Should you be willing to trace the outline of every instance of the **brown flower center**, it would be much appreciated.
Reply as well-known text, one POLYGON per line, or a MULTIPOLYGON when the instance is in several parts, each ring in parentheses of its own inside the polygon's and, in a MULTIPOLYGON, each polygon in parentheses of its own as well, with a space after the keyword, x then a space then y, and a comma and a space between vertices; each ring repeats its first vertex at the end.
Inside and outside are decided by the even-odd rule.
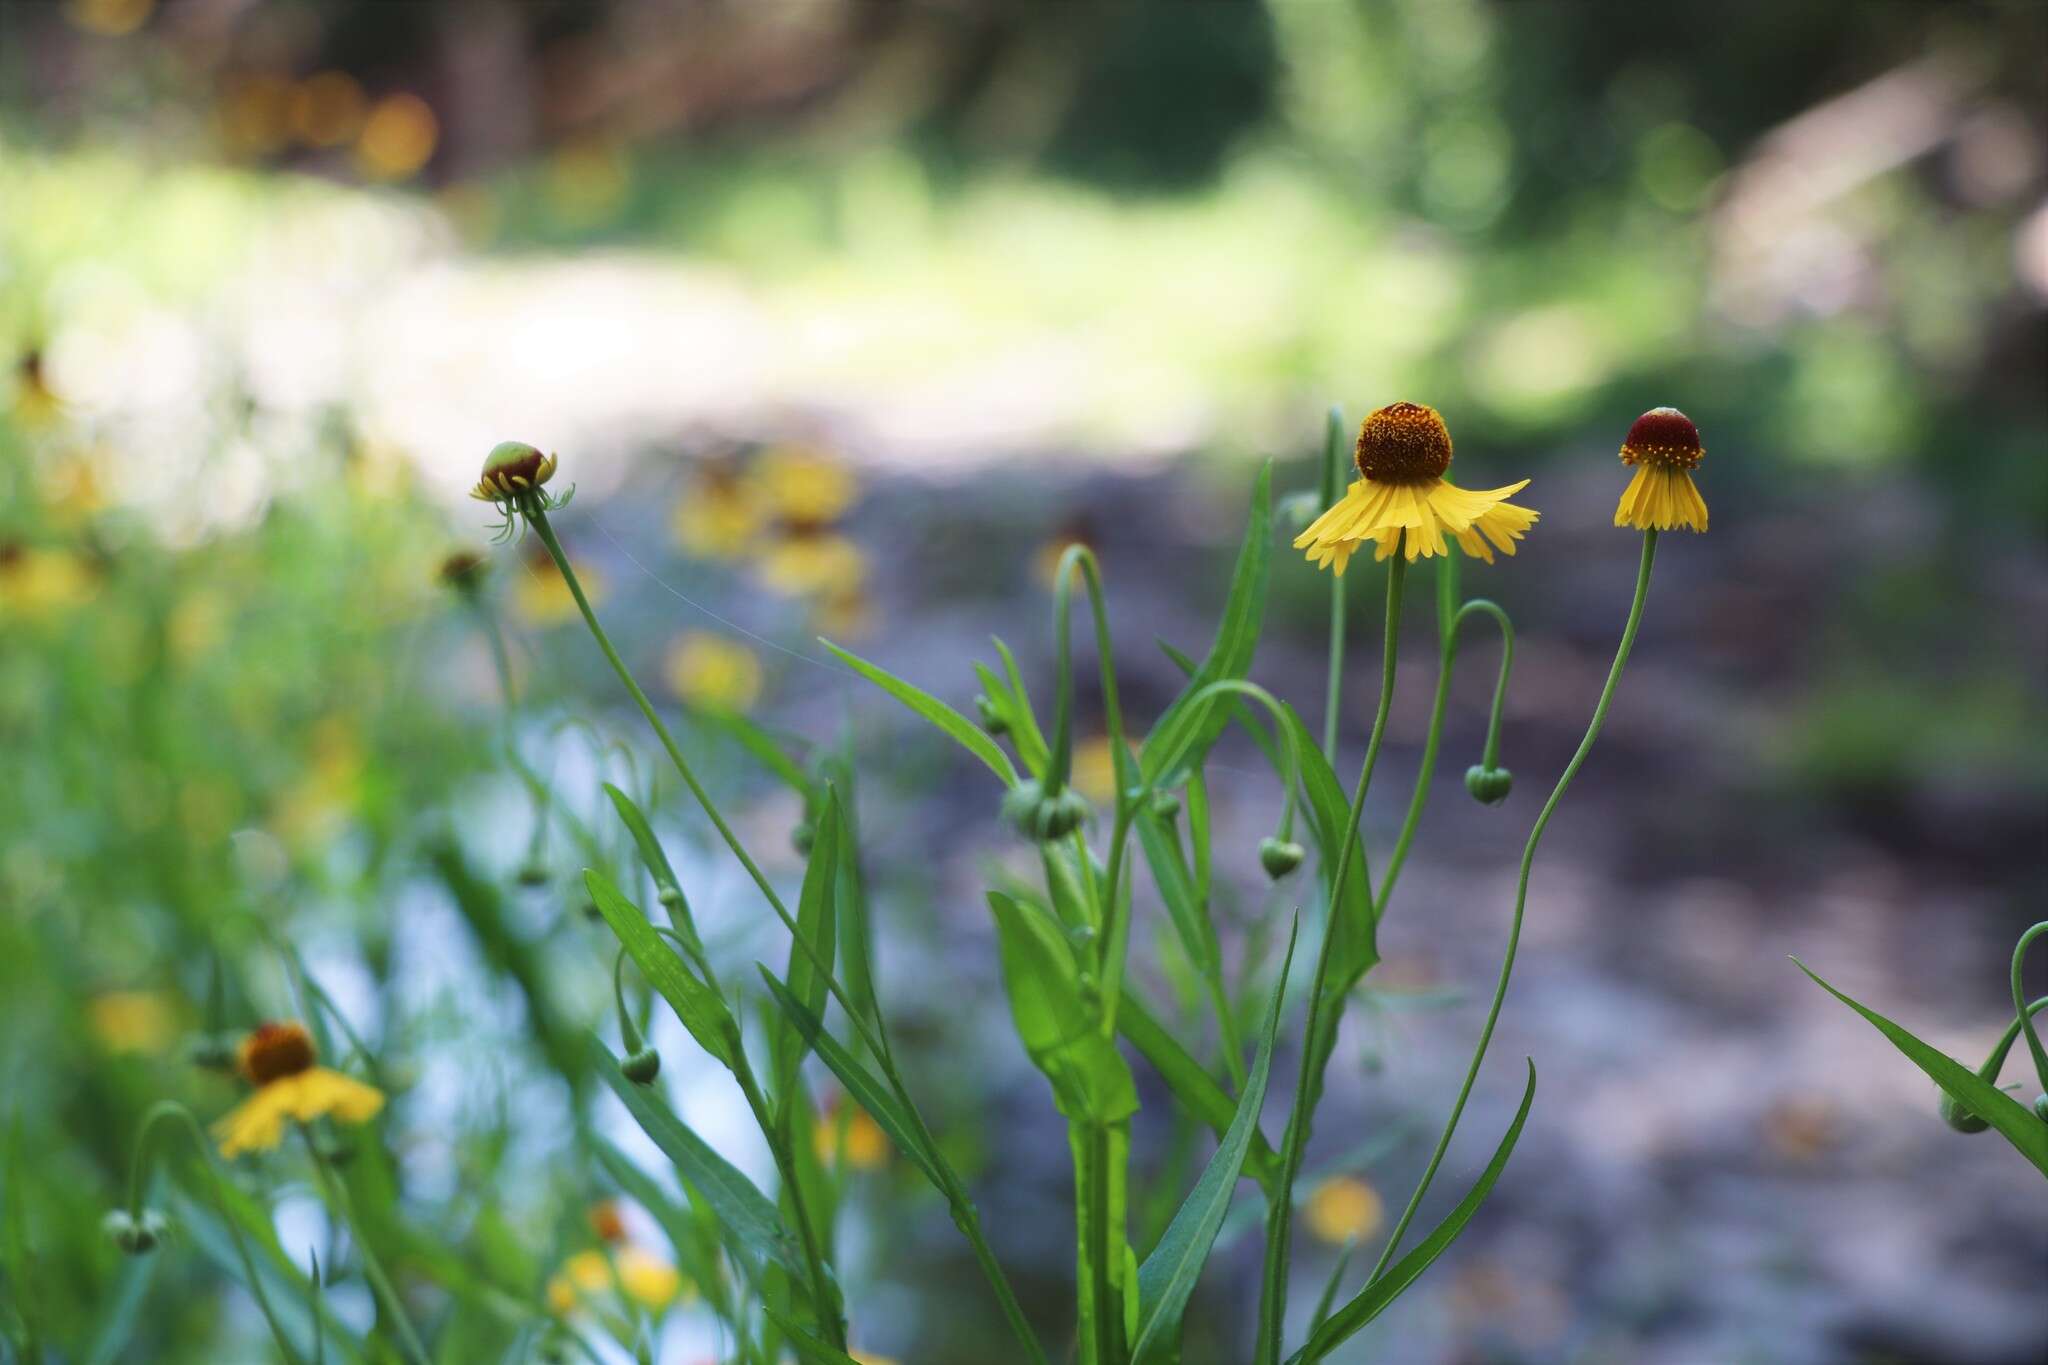
POLYGON ((315 1047, 307 1030, 300 1023, 267 1021, 259 1025, 241 1041, 238 1051, 238 1064, 244 1076, 253 1085, 260 1086, 309 1070, 315 1063, 315 1047))
POLYGON ((1355 449, 1355 462, 1361 474, 1375 482, 1400 484, 1426 483, 1443 477, 1452 459, 1452 441, 1440 416, 1432 407, 1408 402, 1398 402, 1373 411, 1362 424, 1355 449))
POLYGON ((1620 458, 1625 465, 1651 465, 1689 470, 1697 466, 1705 455, 1696 425, 1680 411, 1670 407, 1658 407, 1642 414, 1630 427, 1620 450, 1620 458))

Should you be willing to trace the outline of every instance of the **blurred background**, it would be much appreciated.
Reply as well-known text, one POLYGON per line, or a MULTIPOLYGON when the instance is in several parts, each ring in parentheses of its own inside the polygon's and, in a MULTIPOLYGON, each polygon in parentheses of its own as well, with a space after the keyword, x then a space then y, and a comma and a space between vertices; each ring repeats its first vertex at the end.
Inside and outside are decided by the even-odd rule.
MULTIPOLYGON (((213 1117, 236 1091, 183 1060, 192 1036, 333 998, 394 1092, 388 1168, 405 1217, 482 1281, 538 1295, 603 1185, 577 1145, 578 1115, 625 1141, 632 1125, 589 1095, 577 1038, 609 1023, 606 933, 585 918, 576 868, 631 865, 596 780, 625 782, 652 801, 717 955, 739 968, 787 951, 673 785, 531 544, 488 550, 489 511, 464 497, 489 446, 514 437, 557 451, 580 496, 556 521, 619 638, 780 880, 800 877, 795 798, 748 756, 754 737, 855 759, 883 999, 1046 1337, 1061 1334, 1070 1191, 1057 1119, 1007 1028, 979 886, 1018 859, 987 779, 822 653, 823 633, 967 708, 996 632, 1050 696, 1049 555, 1074 538, 1101 554, 1134 723, 1156 716, 1180 678, 1153 642, 1206 647, 1259 460, 1284 494, 1312 490, 1324 413, 1413 398, 1444 411, 1468 487, 1528 478, 1543 520, 1517 559, 1466 573, 1521 629, 1504 756, 1520 781, 1504 808, 1472 805, 1455 777, 1479 752, 1494 646, 1468 644, 1425 832, 1335 1065, 1316 1147, 1301 1315, 1339 1244, 1404 1200, 1449 1101, 1498 960, 1522 834, 1583 728, 1627 606, 1637 540, 1609 527, 1628 422, 1667 402, 1699 421, 1713 533, 1665 537, 1643 637, 1605 737, 1539 860, 1519 977, 1439 1200, 1452 1201, 1512 1113, 1527 1052, 1545 1078, 1528 1131, 1487 1211, 1415 1291, 1335 1360, 1419 1362, 2037 1362, 2048 1357, 2048 1203, 2012 1150, 1941 1126, 1930 1086, 1873 1031, 1800 978, 1786 954, 1972 1063, 2010 1017, 2005 963, 2048 874, 2048 7, 2013 3, 1504 4, 1467 0, 1015 5, 958 0, 458 0, 450 4, 73 0, 0 6, 0 1238, 0 1332, 71 1362, 266 1359, 262 1325, 201 1202, 171 1204, 189 1231, 137 1266, 100 1239, 142 1111, 169 1095, 213 1117), (475 610, 437 568, 470 548, 491 564, 475 610), (509 635, 517 705, 492 670, 490 622, 509 635), (539 817, 505 745, 554 793, 539 817)), ((943 1207, 885 1147, 861 1149, 841 1230, 860 1346, 918 1365, 1002 1359, 1003 1338, 943 1207)), ((1267 890, 1253 855, 1279 793, 1236 739, 1216 757, 1232 960, 1262 965, 1292 894, 1267 890)), ((1319 712, 1327 582, 1282 547, 1255 679, 1319 712)), ((1383 850, 1409 793, 1434 676, 1425 610, 1417 613, 1367 830, 1383 850)), ((1255 1231, 1220 1252, 1190 1315, 1189 1365, 1243 1360, 1257 1288, 1255 1231)), ((734 1093, 679 1034, 661 1037, 677 1107, 749 1171, 769 1168, 734 1093)), ((1170 1215, 1187 1157, 1147 1072, 1138 1229, 1170 1215)), ((1370 721, 1379 577, 1356 568, 1345 773, 1370 721)), ((335 1246, 307 1187, 268 1187, 291 1254, 335 1246)), ((701 1314, 669 1314, 661 1361, 713 1358, 701 1314)), ((1197 1014, 1146 942, 1143 988, 1197 1014)), ((359 1326, 371 1305, 348 1279, 332 1307, 359 1326)), ((474 1359, 499 1359, 509 1337, 474 1327, 474 1359)))

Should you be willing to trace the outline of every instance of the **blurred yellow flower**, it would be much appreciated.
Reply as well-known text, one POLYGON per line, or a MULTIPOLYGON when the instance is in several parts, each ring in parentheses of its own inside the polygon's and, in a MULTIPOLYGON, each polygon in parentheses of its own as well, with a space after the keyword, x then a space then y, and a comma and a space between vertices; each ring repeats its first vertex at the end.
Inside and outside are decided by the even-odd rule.
POLYGON ((757 458, 750 477, 773 516, 791 528, 816 530, 839 519, 857 497, 858 484, 850 468, 822 448, 794 444, 771 447, 757 458))
POLYGON ((719 560, 736 558, 743 553, 767 522, 766 510, 752 488, 727 474, 707 474, 675 503, 671 525, 677 543, 686 553, 699 558, 719 560))
POLYGON ((231 151, 246 155, 262 156, 275 152, 287 141, 290 131, 293 87, 289 81, 275 74, 258 73, 234 82, 224 91, 217 114, 220 135, 231 151))
POLYGON ((839 1107, 835 1105, 820 1116, 813 1130, 814 1149, 820 1162, 828 1166, 836 1165, 842 1153, 847 1164, 852 1169, 865 1172, 880 1170, 886 1166, 890 1151, 889 1139, 866 1111, 856 1106, 839 1107))
POLYGON ((678 638, 670 648, 665 663, 665 679, 675 696, 693 705, 721 711, 745 712, 758 698, 763 684, 763 671, 758 657, 745 646, 709 631, 689 631, 678 638))
POLYGON ((602 1200, 592 1205, 588 1210, 586 1216, 592 1232, 600 1241, 610 1244, 616 1244, 624 1241, 626 1233, 622 1212, 615 1200, 602 1200))
POLYGON ((1084 515, 1069 518, 1037 547, 1033 555, 1032 566, 1033 579, 1048 589, 1056 587, 1058 566, 1069 546, 1078 544, 1093 550, 1096 544, 1092 523, 1084 515))
POLYGON ((849 1353, 851 1359, 859 1365, 900 1365, 894 1358, 852 1349, 849 1353))
POLYGON ((24 428, 34 429, 52 424, 62 415, 62 401, 48 383, 41 351, 31 348, 22 355, 17 364, 13 404, 13 415, 16 422, 24 428))
POLYGON ((1613 525, 1645 530, 1685 527, 1702 533, 1708 528, 1708 509, 1691 476, 1705 454, 1696 426, 1678 409, 1659 406, 1643 414, 1631 426, 1619 451, 1622 462, 1636 470, 1617 507, 1613 525))
MULTIPOLYGON (((528 558, 524 570, 515 581, 513 595, 516 610, 526 624, 537 628, 555 625, 578 615, 575 599, 552 559, 543 551, 528 558)), ((576 561, 572 566, 593 608, 602 602, 605 594, 605 580, 592 566, 576 561)))
POLYGON ((0 619, 42 620, 89 602, 97 593, 97 583, 88 563, 79 555, 66 549, 27 546, 0 542, 0 619))
POLYGON ((1092 803, 1105 806, 1113 803, 1117 788, 1117 777, 1110 740, 1105 734, 1079 739, 1074 745, 1071 775, 1072 786, 1092 803))
POLYGON ((338 712, 319 719, 311 730, 307 768, 279 799, 271 824, 274 832, 288 844, 300 846, 317 843, 334 832, 336 826, 354 810, 360 797, 367 761, 352 718, 338 712))
POLYGON ((763 582, 772 589, 793 596, 813 596, 828 592, 843 593, 857 588, 865 581, 867 566, 865 555, 850 539, 834 533, 810 531, 782 536, 760 552, 756 567, 763 582))
POLYGON ((375 1088, 333 1070, 315 1065, 316 1053, 310 1034, 297 1022, 266 1022, 244 1038, 237 1050, 238 1068, 256 1090, 251 1096, 212 1126, 223 1156, 232 1158, 244 1152, 274 1149, 282 1140, 286 1118, 305 1123, 324 1116, 351 1123, 365 1123, 383 1108, 384 1095, 375 1088))
POLYGON ((1356 1177, 1336 1176, 1323 1181, 1310 1193, 1304 1213, 1310 1230, 1320 1241, 1335 1245, 1353 1241, 1363 1242, 1377 1231, 1383 1220, 1384 1209, 1381 1197, 1373 1187, 1356 1177))
POLYGON ((371 108, 356 139, 355 156, 358 167, 368 178, 392 182, 409 178, 424 167, 433 155, 439 136, 438 120, 430 106, 422 99, 410 93, 398 93, 380 98, 371 108))
POLYGON ((625 1297, 654 1313, 681 1299, 686 1303, 695 1298, 695 1290, 671 1264, 655 1254, 629 1245, 610 1254, 592 1248, 572 1255, 549 1283, 547 1291, 548 1304, 557 1314, 566 1314, 585 1301, 621 1291, 625 1297))
POLYGON ((92 1031, 105 1047, 114 1052, 156 1053, 163 1051, 177 1033, 177 1012, 173 998, 161 992, 141 990, 123 990, 103 993, 89 1001, 88 1012, 92 1031))
POLYGON ((568 226, 587 226, 607 221, 615 216, 624 203, 630 183, 630 165, 622 148, 613 142, 587 140, 562 147, 548 158, 542 184, 547 205, 557 220, 568 226))
POLYGON ((147 21, 155 7, 155 0, 68 0, 64 11, 73 24, 88 32, 107 37, 125 36, 136 31, 147 21))
POLYGON ((1459 489, 1444 478, 1452 459, 1452 440, 1438 412, 1425 405, 1401 402, 1377 409, 1362 423, 1353 458, 1360 477, 1291 543, 1317 565, 1342 574, 1352 554, 1369 541, 1376 545, 1374 560, 1384 560, 1400 546, 1406 560, 1448 554, 1447 531, 1466 554, 1491 564, 1495 547, 1507 556, 1540 514, 1505 501, 1530 481, 1482 491, 1459 489))
POLYGON ((291 94, 290 115, 292 131, 301 141, 318 148, 339 146, 352 140, 361 129, 365 116, 365 98, 361 87, 353 77, 342 71, 325 71, 314 75, 295 87, 291 94))

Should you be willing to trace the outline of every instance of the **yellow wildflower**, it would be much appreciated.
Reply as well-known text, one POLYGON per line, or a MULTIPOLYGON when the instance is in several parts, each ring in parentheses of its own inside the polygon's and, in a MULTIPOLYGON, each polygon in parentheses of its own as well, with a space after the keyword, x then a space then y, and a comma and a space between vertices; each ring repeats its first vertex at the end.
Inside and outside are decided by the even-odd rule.
POLYGON ((406 91, 380 98, 369 110, 356 141, 355 156, 359 170, 368 178, 389 181, 405 180, 422 169, 433 155, 439 136, 439 123, 432 109, 423 99, 406 91))
MULTIPOLYGON (((543 627, 559 624, 576 616, 577 608, 573 594, 551 557, 543 550, 537 550, 529 559, 513 590, 514 603, 521 618, 530 626, 543 627)), ((604 578, 590 565, 578 562, 572 566, 593 608, 603 599, 605 588, 604 578)))
POLYGON ((848 467, 823 449, 798 445, 783 445, 770 448, 758 457, 750 478, 772 516, 793 528, 821 528, 839 519, 857 497, 858 484, 848 467))
POLYGON ((0 543, 0 621, 11 618, 31 620, 45 619, 90 601, 98 592, 93 573, 84 558, 67 549, 26 546, 16 543, 0 543))
POLYGON ((1539 517, 1535 511, 1505 501, 1527 485, 1528 480, 1482 492, 1458 488, 1444 479, 1452 458, 1452 441, 1438 412, 1427 406, 1402 401, 1374 411, 1363 422, 1354 453, 1360 476, 1338 500, 1293 541, 1315 564, 1343 572, 1352 554, 1368 541, 1375 543, 1375 560, 1385 559, 1400 545, 1407 560, 1448 553, 1447 531, 1467 554, 1491 564, 1494 549, 1512 556, 1515 543, 1539 517))
POLYGON ((348 1123, 365 1123, 380 1111, 386 1098, 375 1088, 317 1064, 311 1035, 297 1022, 266 1022, 245 1037, 237 1049, 237 1065, 256 1092, 212 1126, 223 1156, 231 1158, 247 1151, 274 1149, 282 1140, 287 1117, 305 1123, 326 1115, 348 1123))
POLYGON ((88 1003, 90 1027, 102 1043, 112 1052, 156 1053, 162 1051, 177 1032, 176 1008, 171 998, 159 992, 142 990, 119 990, 100 994, 88 1003))
POLYGON ((694 1297, 694 1290, 673 1266, 659 1256, 637 1247, 625 1246, 608 1255, 604 1250, 588 1249, 572 1255, 548 1284, 547 1296, 550 1307, 558 1314, 567 1314, 580 1303, 616 1292, 652 1312, 659 1312, 681 1298, 686 1302, 694 1297))
POLYGON ((850 539, 832 532, 806 531, 785 535, 760 553, 757 569, 763 581, 772 589, 795 597, 847 592, 859 587, 866 577, 867 563, 863 552, 850 539))
POLYGON ((1620 460, 1636 470, 1617 507, 1613 525, 1645 530, 1684 527, 1703 533, 1708 527, 1708 509, 1691 476, 1705 454, 1696 425, 1678 409, 1660 406, 1643 414, 1631 426, 1620 449, 1620 460))
POLYGON ((676 502, 671 519, 672 530, 680 549, 697 558, 724 560, 739 557, 768 522, 769 512, 757 487, 740 476, 730 459, 716 459, 701 464, 689 490, 676 502))
POLYGON ((671 690, 686 703, 716 711, 746 712, 759 697, 763 681, 763 671, 758 657, 746 647, 709 631, 689 631, 680 636, 669 649, 665 665, 665 676, 671 690))
POLYGON ((1310 1195, 1304 1209, 1309 1229, 1318 1239, 1335 1246, 1354 1241, 1362 1242, 1377 1231, 1383 1220, 1383 1201, 1375 1189, 1364 1181, 1352 1176, 1336 1176, 1322 1181, 1310 1195))
POLYGON ((886 1166, 890 1151, 889 1139, 866 1111, 855 1105, 843 1110, 835 1106, 821 1116, 813 1132, 814 1147, 819 1160, 826 1165, 836 1165, 842 1156, 849 1168, 865 1172, 878 1171, 886 1166))

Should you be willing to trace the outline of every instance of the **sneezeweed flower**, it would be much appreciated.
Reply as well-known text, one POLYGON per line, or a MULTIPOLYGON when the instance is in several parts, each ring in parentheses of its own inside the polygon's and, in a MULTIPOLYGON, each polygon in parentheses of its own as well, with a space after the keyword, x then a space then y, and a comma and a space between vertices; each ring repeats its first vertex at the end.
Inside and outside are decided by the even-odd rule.
MULTIPOLYGON (((513 590, 514 607, 523 622, 531 627, 550 627, 575 618, 579 614, 574 596, 553 560, 544 550, 538 550, 528 558, 513 590)), ((578 562, 573 565, 581 586, 594 607, 603 600, 606 585, 603 576, 589 564, 578 562)))
POLYGON ((437 576, 440 582, 466 598, 474 598, 481 590, 489 569, 488 561, 475 551, 461 550, 452 552, 444 557, 437 569, 437 576))
POLYGON ((669 1262, 651 1252, 634 1246, 620 1246, 610 1252, 590 1248, 573 1254, 549 1283, 547 1290, 548 1305, 558 1314, 567 1314, 582 1305, 615 1293, 649 1311, 658 1313, 680 1300, 694 1298, 694 1289, 669 1262))
POLYGON ((1311 1192, 1304 1209, 1310 1231, 1320 1240, 1332 1245, 1364 1241, 1375 1233, 1383 1220, 1383 1201, 1375 1189, 1364 1181, 1352 1176, 1336 1176, 1323 1181, 1311 1192))
POLYGON ((1081 739, 1073 748, 1071 782, 1090 801, 1098 805, 1107 805, 1113 802, 1117 789, 1117 772, 1111 742, 1105 734, 1081 739))
POLYGON ((160 992, 141 990, 120 990, 99 994, 88 1004, 88 1017, 93 1033, 109 1051, 120 1053, 159 1053, 165 1050, 178 1034, 177 1009, 172 998, 160 992))
POLYGON ((92 569, 82 556, 63 548, 30 546, 15 542, 0 543, 0 620, 42 621, 60 615, 91 601, 98 592, 92 569))
POLYGON ((687 631, 674 642, 665 658, 665 677, 671 690, 680 699, 693 706, 719 712, 744 713, 758 700, 763 684, 763 669, 757 656, 745 646, 709 631, 687 631))
POLYGON ((295 1022, 265 1022, 245 1037, 237 1050, 238 1069, 256 1091, 212 1127, 223 1155, 232 1158, 245 1152, 275 1149, 283 1139, 285 1119, 306 1123, 325 1116, 349 1123, 365 1123, 380 1111, 386 1099, 378 1089, 318 1064, 313 1040, 303 1025, 295 1022))
POLYGON ((779 537, 760 552, 756 569, 765 586, 790 596, 810 597, 856 590, 865 580, 867 569, 866 555, 848 538, 835 532, 804 529, 779 537))
POLYGON ((609 1244, 619 1244, 625 1240, 626 1232, 622 1211, 615 1200, 601 1200, 590 1207, 586 1215, 592 1233, 602 1242, 609 1244))
POLYGON ((1494 550, 1513 555, 1516 542, 1538 518, 1538 512, 1505 501, 1528 485, 1528 480, 1485 491, 1462 490, 1445 480, 1452 458, 1452 441, 1438 412, 1424 405, 1401 401, 1374 411, 1362 423, 1353 456, 1360 475, 1340 499, 1297 536, 1292 545, 1307 551, 1310 561, 1342 574, 1352 554, 1369 541, 1375 545, 1374 560, 1387 559, 1399 544, 1408 560, 1448 553, 1447 532, 1466 554, 1491 564, 1494 550))
POLYGON ((557 470, 557 459, 527 443, 509 440, 493 447, 486 457, 478 484, 470 491, 473 498, 494 504, 502 519, 496 540, 508 540, 516 534, 522 518, 535 510, 553 511, 568 505, 575 491, 573 486, 558 496, 541 491, 557 470))
POLYGON ((840 519, 858 496, 858 483, 850 469, 829 452, 817 447, 791 444, 772 447, 758 456, 749 478, 768 514, 788 529, 813 529, 826 527, 840 519))
POLYGON ((843 1154, 846 1165, 856 1171, 871 1172, 883 1169, 887 1164, 890 1148, 888 1138, 867 1112, 858 1106, 843 1106, 836 1102, 819 1117, 813 1129, 814 1148, 819 1161, 826 1166, 836 1165, 843 1154))
POLYGON ((699 559, 728 560, 742 556, 768 522, 768 511, 758 488, 743 477, 730 458, 719 458, 701 464, 689 490, 678 499, 672 512, 671 527, 678 545, 684 552, 699 559))
POLYGON ((1696 425, 1678 409, 1660 406, 1642 414, 1631 426, 1620 449, 1620 461, 1636 470, 1617 507, 1613 524, 1641 530, 1665 530, 1685 527, 1702 533, 1708 529, 1708 509, 1691 476, 1705 454, 1696 425))

